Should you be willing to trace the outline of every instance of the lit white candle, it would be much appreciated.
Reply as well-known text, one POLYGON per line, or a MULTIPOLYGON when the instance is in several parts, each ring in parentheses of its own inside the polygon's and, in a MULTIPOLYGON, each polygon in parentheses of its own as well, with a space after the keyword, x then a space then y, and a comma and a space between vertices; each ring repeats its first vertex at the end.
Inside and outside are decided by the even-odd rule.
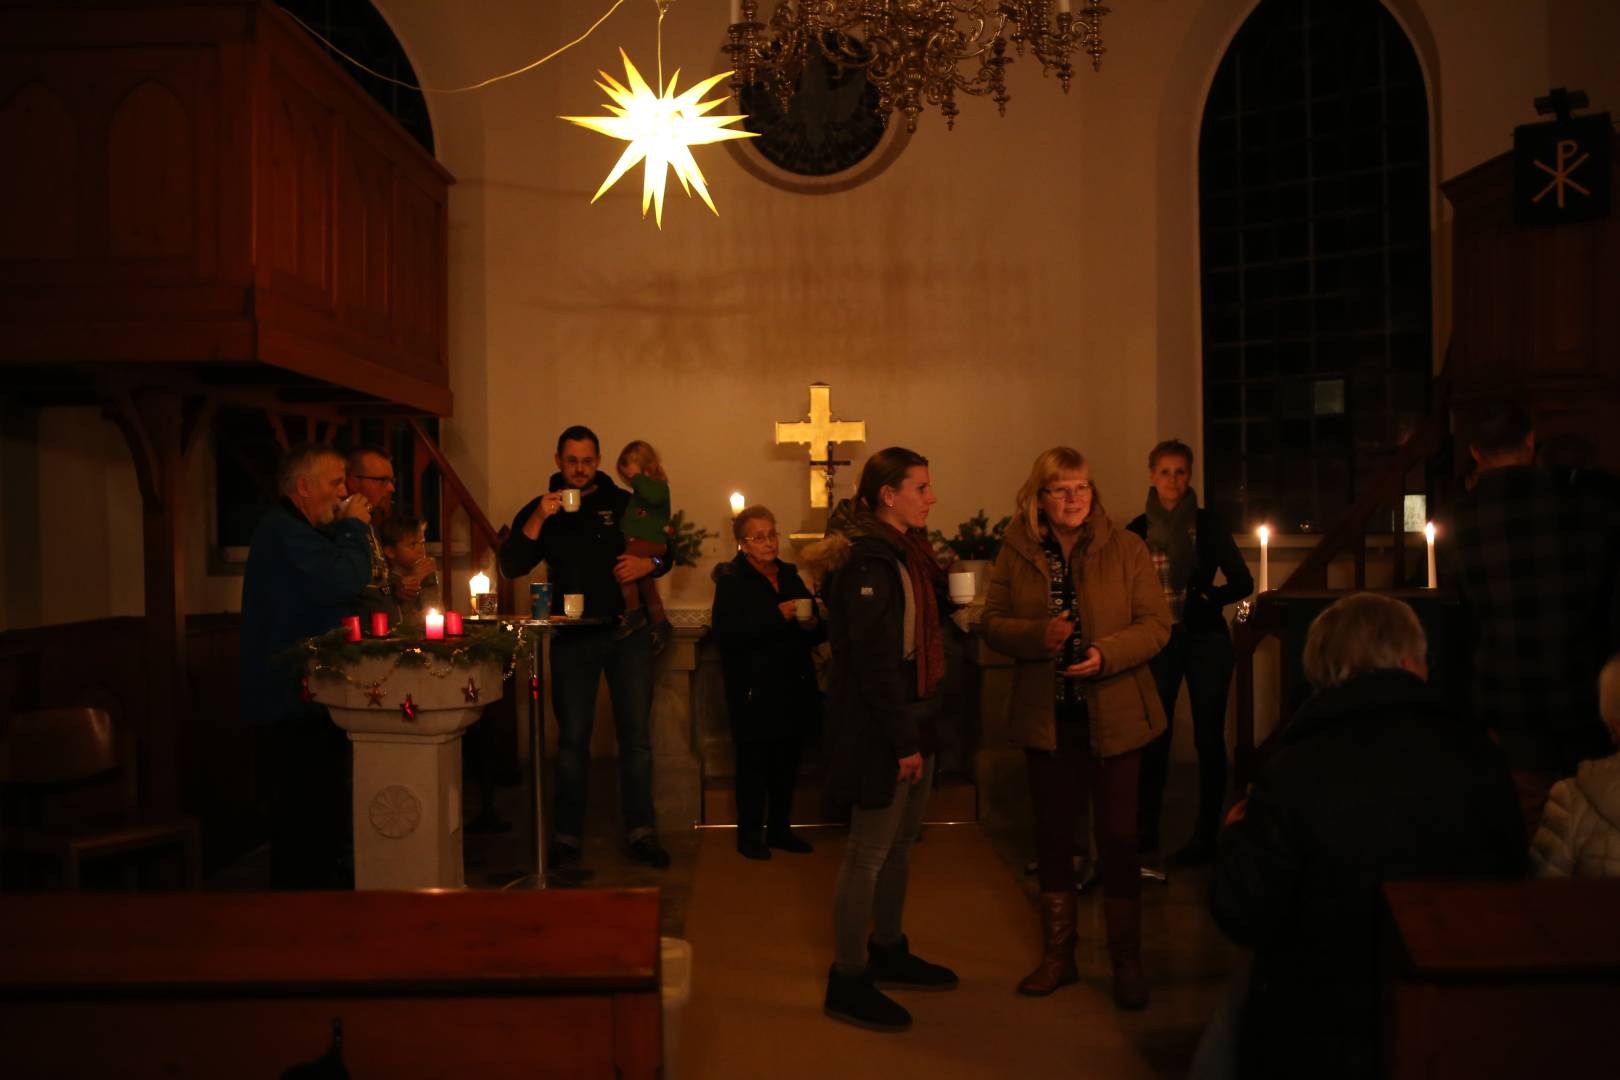
POLYGON ((1430 522, 1425 525, 1424 531, 1427 543, 1427 588, 1432 589, 1438 588, 1435 543, 1436 532, 1434 523, 1430 522))
POLYGON ((475 596, 482 593, 486 593, 490 591, 490 579, 484 573, 480 572, 471 577, 470 582, 470 591, 475 596))
POLYGON ((425 630, 424 637, 428 640, 442 640, 445 635, 445 620, 443 615, 435 609, 430 608, 425 614, 425 630))
POLYGON ((1268 557, 1268 549, 1270 532, 1268 526, 1262 524, 1257 531, 1260 544, 1260 574, 1258 592, 1263 593, 1269 589, 1268 557))
POLYGON ((729 505, 733 516, 740 514, 747 504, 744 496, 741 492, 735 491, 729 496, 729 505))

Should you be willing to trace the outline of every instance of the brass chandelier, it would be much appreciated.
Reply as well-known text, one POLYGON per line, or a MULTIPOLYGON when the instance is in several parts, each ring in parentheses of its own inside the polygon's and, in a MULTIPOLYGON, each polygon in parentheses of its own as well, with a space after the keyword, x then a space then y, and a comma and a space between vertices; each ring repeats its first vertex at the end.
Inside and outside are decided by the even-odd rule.
POLYGON ((1075 15, 1070 0, 780 0, 766 23, 759 20, 759 0, 733 0, 727 46, 734 72, 729 85, 735 94, 759 83, 767 88, 786 112, 812 48, 838 69, 861 71, 880 94, 878 109, 886 124, 896 108, 905 114, 907 132, 914 132, 924 106, 937 107, 951 128, 958 113, 957 93, 990 97, 1004 116, 1008 96, 1005 80, 1009 42, 1017 55, 1032 54, 1067 93, 1073 73, 1071 58, 1077 51, 1089 55, 1095 71, 1105 50, 1100 33, 1100 19, 1111 11, 1098 0, 1072 0, 1085 8, 1075 15))

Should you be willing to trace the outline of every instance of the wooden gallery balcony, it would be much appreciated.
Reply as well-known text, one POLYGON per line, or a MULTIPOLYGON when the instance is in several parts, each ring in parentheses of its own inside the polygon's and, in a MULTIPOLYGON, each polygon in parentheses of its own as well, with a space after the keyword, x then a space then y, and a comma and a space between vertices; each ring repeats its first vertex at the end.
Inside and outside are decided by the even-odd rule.
POLYGON ((446 325, 447 191, 453 178, 273 4, 259 0, 206 0, 178 3, 0 0, 0 144, 13 149, 0 168, 0 363, 34 367, 7 380, 57 382, 69 373, 130 374, 150 386, 154 367, 194 388, 271 387, 289 400, 391 403, 409 412, 450 413, 446 325))

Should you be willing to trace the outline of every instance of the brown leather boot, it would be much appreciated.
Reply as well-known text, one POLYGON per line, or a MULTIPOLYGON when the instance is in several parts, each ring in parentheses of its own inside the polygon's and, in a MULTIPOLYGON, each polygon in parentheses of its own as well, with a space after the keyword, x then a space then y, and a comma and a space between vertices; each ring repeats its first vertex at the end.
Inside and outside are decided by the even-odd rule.
POLYGON ((1077 981, 1078 973, 1075 960, 1077 900, 1073 890, 1060 892, 1043 892, 1038 900, 1043 938, 1043 956, 1037 967, 1017 985, 1018 993, 1031 996, 1046 996, 1063 986, 1077 981))
POLYGON ((1113 985, 1116 1007, 1123 1010, 1139 1010, 1146 1007, 1148 1000, 1148 985, 1141 958, 1141 903, 1139 898, 1104 898, 1104 910, 1108 944, 1113 966, 1113 985))

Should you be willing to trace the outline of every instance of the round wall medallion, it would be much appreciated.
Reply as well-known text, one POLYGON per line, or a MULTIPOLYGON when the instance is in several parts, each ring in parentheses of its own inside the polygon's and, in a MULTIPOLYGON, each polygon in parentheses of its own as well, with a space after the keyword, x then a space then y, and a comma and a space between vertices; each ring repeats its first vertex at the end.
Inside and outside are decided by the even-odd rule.
POLYGON ((392 839, 402 838, 414 832, 420 821, 422 814, 421 802, 410 789, 399 785, 392 785, 377 792, 370 804, 369 815, 373 827, 380 835, 392 839))
POLYGON ((859 68, 840 68, 812 47, 787 110, 764 83, 745 87, 738 98, 739 111, 747 115, 741 126, 760 135, 756 138, 730 141, 725 145, 745 170, 775 186, 802 193, 829 193, 849 189, 881 173, 898 155, 909 139, 904 123, 892 116, 887 127, 877 109, 879 93, 859 68))

